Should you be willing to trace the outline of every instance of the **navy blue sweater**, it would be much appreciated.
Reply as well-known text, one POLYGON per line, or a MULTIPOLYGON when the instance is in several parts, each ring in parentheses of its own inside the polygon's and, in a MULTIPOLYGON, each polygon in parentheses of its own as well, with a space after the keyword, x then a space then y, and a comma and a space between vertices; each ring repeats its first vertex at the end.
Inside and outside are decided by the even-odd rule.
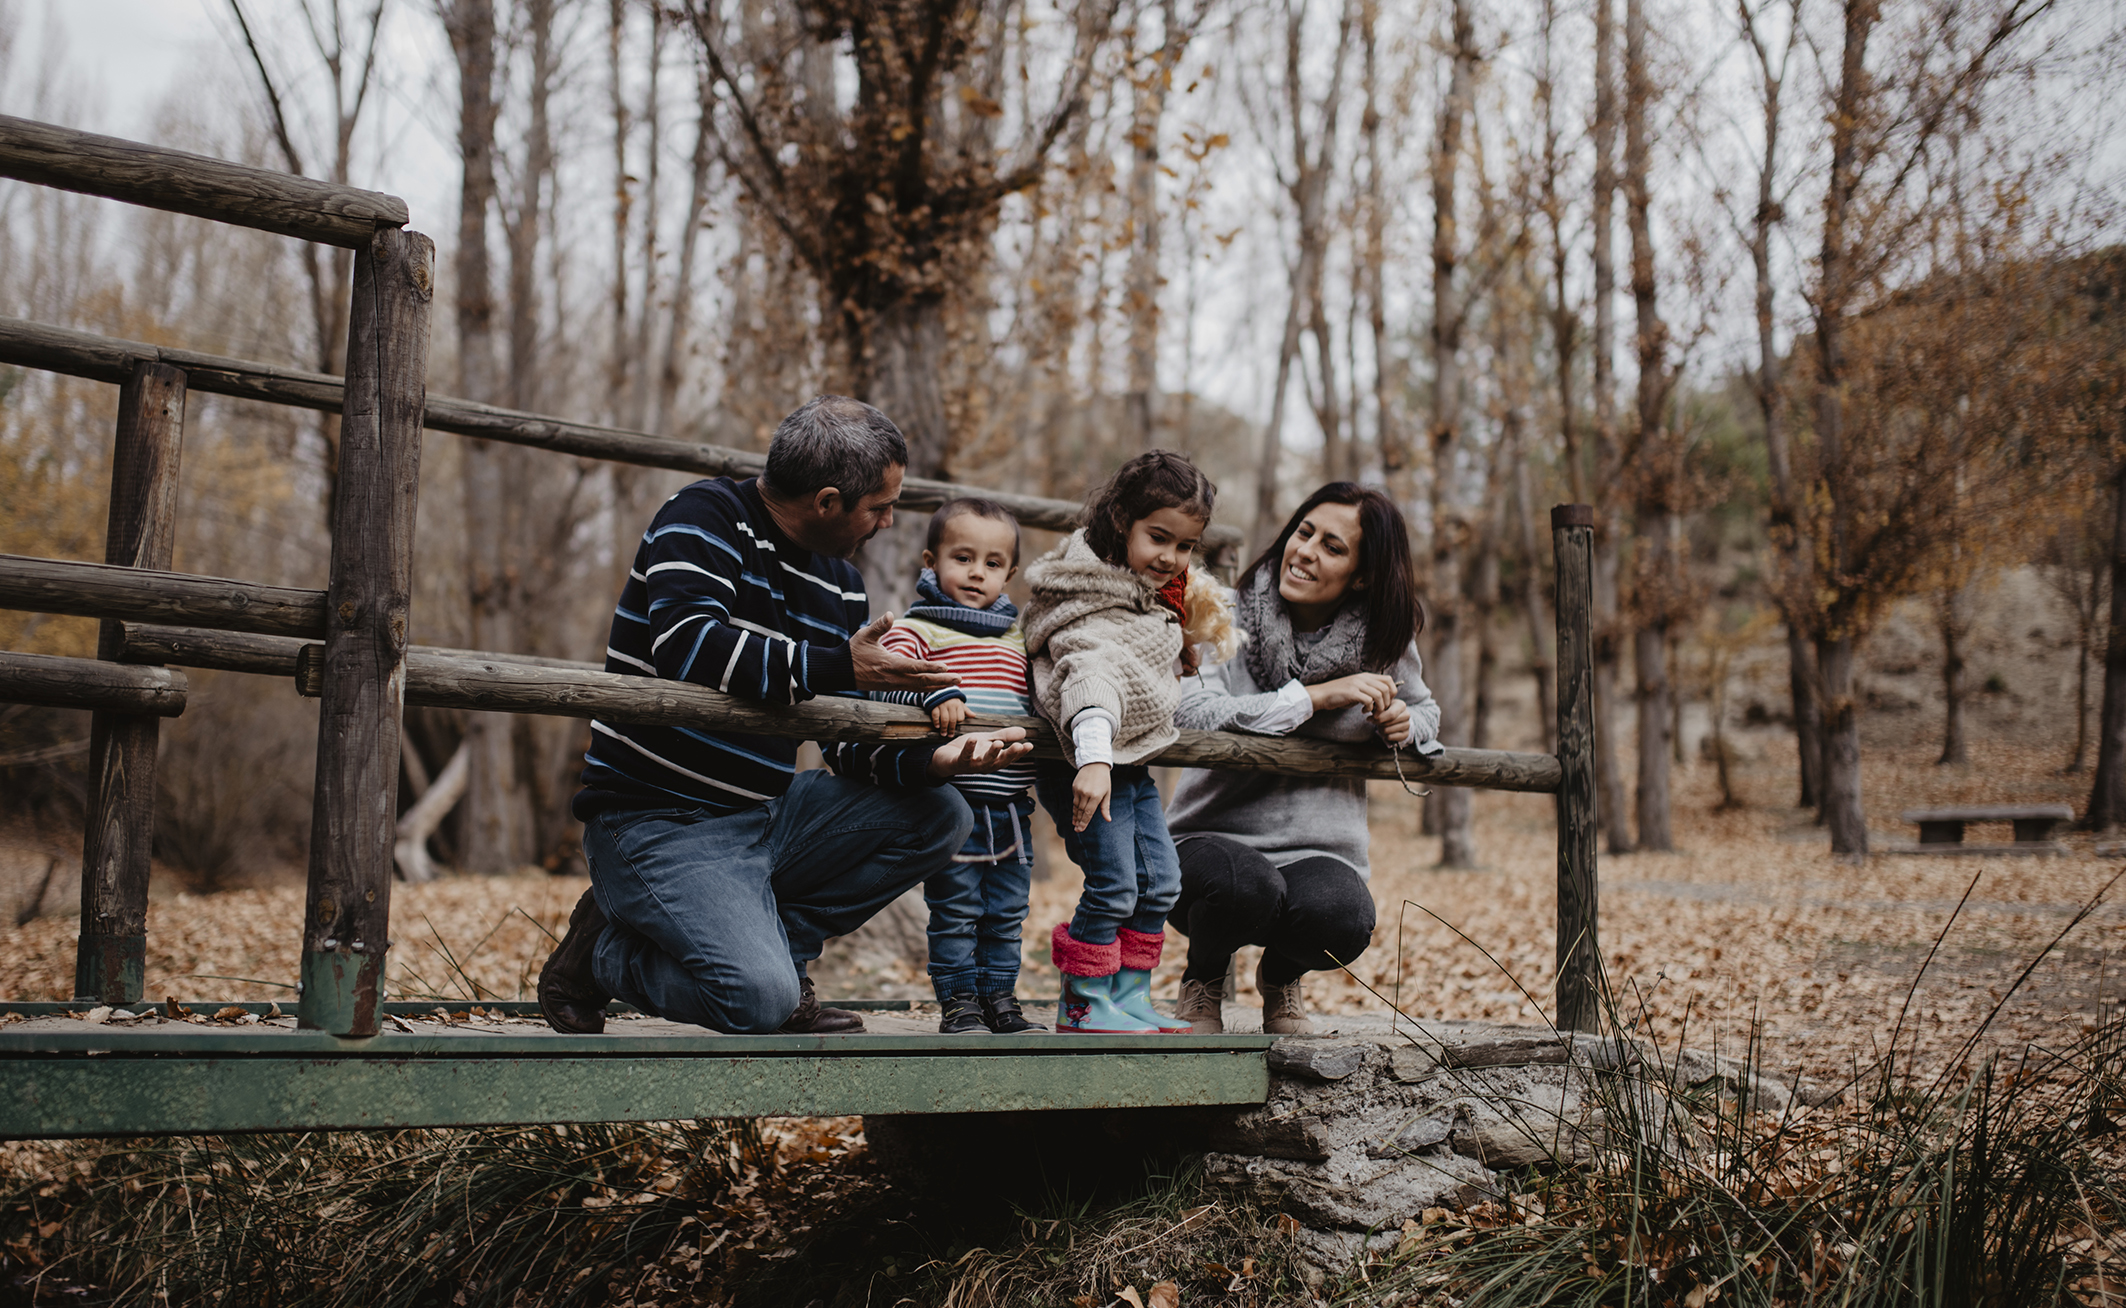
MULTIPOLYGON (((605 665, 606 672, 684 680, 757 701, 784 705, 827 694, 859 698, 847 639, 868 620, 868 602, 859 573, 845 560, 818 555, 794 543, 775 526, 752 479, 714 478, 685 487, 662 506, 643 537, 614 616, 605 665)), ((606 809, 686 806, 732 813, 782 795, 791 783, 798 740, 593 720, 592 738, 573 811, 583 821, 606 809)), ((933 746, 835 744, 824 751, 830 767, 843 776, 904 786, 936 784, 927 771, 933 746)))

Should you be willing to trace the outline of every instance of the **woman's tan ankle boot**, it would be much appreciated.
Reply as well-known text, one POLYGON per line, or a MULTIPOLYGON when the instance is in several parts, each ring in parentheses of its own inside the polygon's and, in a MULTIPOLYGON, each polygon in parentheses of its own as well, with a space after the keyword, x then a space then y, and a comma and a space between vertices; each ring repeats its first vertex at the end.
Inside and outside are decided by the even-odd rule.
POLYGON ((1175 1009, 1176 1019, 1190 1023, 1190 1034, 1219 1035, 1225 1031, 1222 1018, 1223 978, 1215 981, 1200 981, 1183 978, 1180 997, 1175 1009))
POLYGON ((1310 1035, 1314 1028, 1305 1011, 1301 979, 1296 978, 1287 984, 1279 985, 1268 982, 1263 966, 1259 962, 1256 973, 1256 984, 1263 1000, 1263 1031, 1268 1034, 1285 1035, 1310 1035))

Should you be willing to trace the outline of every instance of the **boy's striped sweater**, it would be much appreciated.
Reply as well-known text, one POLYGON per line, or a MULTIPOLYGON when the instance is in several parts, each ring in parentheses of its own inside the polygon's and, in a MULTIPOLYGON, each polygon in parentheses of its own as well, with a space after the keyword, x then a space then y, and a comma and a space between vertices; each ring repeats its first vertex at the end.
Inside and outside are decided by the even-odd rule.
MULTIPOLYGON (((908 691, 873 692, 873 699, 932 708, 952 698, 963 698, 974 713, 1033 716, 1023 633, 1016 624, 1000 636, 971 635, 916 616, 899 619, 880 641, 883 648, 905 656, 944 664, 960 677, 959 686, 927 693, 908 691)), ((951 782, 973 803, 994 805, 1023 795, 1034 782, 1035 768, 1030 761, 987 773, 954 777, 951 782)))
MULTIPOLYGON (((607 672, 684 680, 769 704, 790 704, 826 694, 859 698, 847 640, 867 621, 868 603, 861 577, 848 561, 816 554, 792 542, 775 524, 751 479, 714 478, 689 484, 661 507, 642 540, 613 619, 605 666, 607 672)), ((739 811, 782 795, 791 782, 799 742, 793 739, 594 720, 582 784, 571 808, 581 821, 609 808, 701 807, 718 813, 739 811)), ((823 750, 830 767, 843 776, 905 786, 936 784, 927 773, 931 747, 839 743, 823 750)))

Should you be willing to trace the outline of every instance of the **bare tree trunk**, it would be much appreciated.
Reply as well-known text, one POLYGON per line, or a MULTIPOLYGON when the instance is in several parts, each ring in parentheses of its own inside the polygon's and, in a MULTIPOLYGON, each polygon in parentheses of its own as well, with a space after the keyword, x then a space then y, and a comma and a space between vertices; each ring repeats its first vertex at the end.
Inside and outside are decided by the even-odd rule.
POLYGON ((1834 853, 1863 858, 1869 849, 1862 806, 1857 712, 1853 697, 1853 669, 1856 643, 1849 637, 1821 639, 1817 643, 1817 665, 1823 685, 1826 728, 1825 777, 1825 811, 1834 853))
MULTIPOLYGON (((942 375, 948 344, 943 301, 934 298, 909 298, 881 312, 871 327, 858 395, 888 415, 902 431, 909 447, 908 475, 935 478, 948 475, 949 434, 942 375)), ((873 599, 873 611, 904 612, 913 595, 924 530, 913 514, 865 544, 858 561, 873 599)))
POLYGON ((1360 31, 1364 104, 1360 126, 1367 169, 1362 201, 1364 210, 1362 269, 1369 342, 1373 357, 1373 401, 1375 412, 1375 435, 1383 476, 1398 505, 1409 505, 1408 472, 1411 460, 1396 414, 1396 371, 1393 365, 1393 347, 1387 329, 1384 285, 1386 206, 1381 179, 1381 128, 1377 60, 1378 0, 1360 0, 1360 31))
POLYGON ((1554 623, 1544 609, 1541 552, 1533 505, 1529 460, 1524 450, 1517 450, 1513 456, 1516 515, 1519 521, 1523 567, 1522 600, 1531 649, 1531 671, 1535 680, 1544 753, 1556 751, 1556 721, 1555 661, 1550 644, 1554 623))
POLYGON ((663 45, 667 35, 664 7, 650 4, 651 31, 643 119, 646 164, 642 189, 642 218, 640 238, 642 284, 636 310, 632 341, 628 348, 628 405, 623 425, 638 430, 648 424, 653 378, 651 366, 653 323, 657 311, 659 255, 662 146, 662 124, 660 78, 663 45))
MULTIPOLYGON (((1468 0, 1453 0, 1450 17, 1452 62, 1447 92, 1441 101, 1431 167, 1434 214, 1432 257, 1434 316, 1432 346, 1435 379, 1431 439, 1433 461, 1431 586, 1433 651, 1427 666, 1440 710, 1439 737, 1450 742, 1467 738, 1468 720, 1462 645, 1464 520, 1454 492, 1462 424, 1461 340, 1465 314, 1456 277, 1459 249, 1456 225, 1456 188, 1465 119, 1470 107, 1476 60, 1473 15, 1468 0)), ((1442 841, 1440 865, 1451 869, 1476 866, 1470 794, 1465 788, 1449 787, 1434 792, 1431 810, 1442 841)))
POLYGON ((1942 640, 1944 657, 1942 671, 1945 710, 1943 747, 1936 766, 1968 764, 1965 724, 1967 689, 1967 671, 1963 644, 1968 633, 1969 619, 1963 587, 1952 585, 1943 588, 1937 596, 1936 612, 1938 632, 1942 640))
MULTIPOLYGON (((1830 114, 1832 143, 1815 301, 1817 373, 1814 400, 1818 454, 1830 501, 1828 573, 1835 578, 1846 576, 1850 502, 1834 483, 1842 470, 1846 316, 1851 292, 1847 226, 1859 184, 1856 141, 1873 81, 1866 64, 1867 43, 1880 12, 1877 0, 1847 0, 1843 8, 1841 66, 1830 114)), ((1863 857, 1869 850, 1859 780, 1858 712, 1852 698, 1852 668, 1855 640, 1850 602, 1834 598, 1816 640, 1825 724, 1824 820, 1831 833, 1833 853, 1863 857)))
POLYGON ((2126 594, 2126 461, 2122 461, 2113 478, 2114 518, 2110 557, 2111 585, 2103 703, 2097 739, 2097 764, 2085 821, 2090 829, 2110 833, 2126 822, 2126 603, 2121 603, 2126 594))
MULTIPOLYGON (((494 142, 496 111, 493 85, 496 36, 493 0, 453 0, 446 17, 460 78, 459 144, 463 163, 455 270, 460 395, 489 404, 497 400, 495 313, 488 242, 488 213, 495 203, 494 142)), ((461 479, 471 640, 475 648, 510 652, 516 648, 517 571, 512 549, 521 501, 507 469, 512 448, 470 439, 463 446, 461 479)), ((465 743, 468 761, 462 856, 467 871, 490 874, 513 872, 528 859, 531 825, 525 780, 519 773, 508 717, 475 713, 467 716, 465 743)))
POLYGON ((1631 244, 1631 286, 1636 310, 1637 526, 1643 556, 1635 590, 1638 612, 1635 648, 1638 712, 1638 847, 1671 852, 1671 782, 1672 690, 1666 668, 1667 647, 1682 561, 1672 549, 1677 484, 1665 412, 1668 388, 1667 329, 1658 312, 1650 217, 1648 114, 1653 93, 1646 61, 1646 24, 1642 0, 1626 0, 1625 105, 1627 222, 1631 244))
MULTIPOLYGON (((1550 318, 1558 386, 1561 450, 1567 473, 1567 484, 1574 503, 1588 503, 1588 480, 1576 417, 1573 380, 1579 321, 1571 305, 1569 279, 1569 245, 1566 233, 1564 201, 1557 187, 1563 166, 1559 152, 1560 132, 1556 122, 1553 39, 1556 16, 1556 0, 1544 0, 1540 22, 1540 70, 1536 88, 1543 121, 1543 143, 1540 206, 1548 224, 1551 240, 1551 295, 1550 318)), ((1544 730, 1546 741, 1555 733, 1552 715, 1546 710, 1544 730)), ((1526 530, 1533 541, 1535 529, 1531 520, 1526 530)))
POLYGON ((1345 0, 1330 81, 1321 103, 1318 141, 1310 143, 1305 119, 1306 97, 1302 75, 1303 13, 1286 4, 1285 89, 1291 136, 1293 171, 1287 190, 1293 199, 1297 224, 1297 256, 1293 265, 1288 306, 1280 347, 1271 411, 1265 428, 1262 460, 1258 467, 1253 530, 1255 548, 1265 547, 1282 524, 1276 508, 1282 450, 1282 427, 1292 369, 1298 361, 1300 335, 1318 316, 1324 252, 1327 190, 1333 164, 1342 87, 1353 14, 1353 0, 1345 0))
MULTIPOLYGON (((630 296, 628 278, 628 236, 631 224, 632 179, 627 160, 627 145, 632 123, 622 80, 622 58, 627 0, 608 0, 608 74, 613 134, 612 282, 610 295, 608 355, 606 385, 606 412, 610 421, 621 425, 629 370, 627 350, 630 296)), ((615 469, 616 480, 626 485, 635 476, 635 470, 622 467, 615 469)))
POLYGON ((546 187, 555 166, 549 110, 556 63, 552 40, 555 0, 527 0, 526 13, 533 45, 525 162, 520 178, 514 213, 508 219, 509 376, 508 403, 519 410, 538 411, 543 407, 540 389, 540 308, 537 274, 537 256, 545 205, 546 187))
POLYGON ((1614 164, 1616 123, 1613 0, 1595 0, 1595 42, 1594 193, 1592 198, 1594 302, 1593 354, 1594 480, 1591 487, 1598 506, 1592 586, 1595 656, 1592 700, 1599 817, 1611 854, 1629 853, 1634 849, 1627 798, 1615 743, 1619 668, 1618 524, 1613 486, 1619 469, 1615 419, 1613 206, 1616 189, 1614 164))
POLYGON ((2078 774, 2088 767, 2088 747, 2090 739, 2088 719, 2088 706, 2091 659, 2090 642, 2085 638, 2077 647, 2076 736, 2072 757, 2062 772, 2067 775, 2078 774))
MULTIPOLYGON (((1475 544, 1477 551, 1469 591, 1471 615, 1477 641, 1477 652, 1470 739, 1471 748, 1493 748, 1491 722, 1495 707, 1493 692, 1498 656, 1494 618, 1500 594, 1500 519, 1495 507, 1487 510, 1483 530, 1477 534, 1475 544)), ((1502 466, 1495 460, 1486 505, 1496 505, 1502 489, 1498 483, 1502 466)))
POLYGON ((1822 801, 1824 743, 1822 704, 1818 681, 1814 647, 1796 621, 1789 620, 1785 625, 1789 662, 1789 687, 1795 731, 1799 774, 1797 806, 1820 809, 1822 801))
POLYGON ((705 71, 700 74, 699 116, 691 164, 691 177, 686 219, 682 234, 666 338, 659 373, 652 430, 663 435, 677 435, 672 429, 674 408, 681 383, 691 329, 695 273, 699 236, 708 201, 714 139, 713 116, 714 83, 705 71))
POLYGON ((1799 578, 1808 575, 1807 542, 1796 528, 1794 480, 1784 414, 1783 365, 1777 342, 1771 249, 1772 229, 1784 220, 1777 187, 1782 118, 1781 106, 1786 68, 1802 25, 1789 19, 1786 47, 1776 65, 1756 25, 1756 14, 1744 3, 1739 6, 1743 30, 1759 67, 1764 149, 1759 159, 1756 202, 1749 242, 1753 270, 1759 357, 1752 383, 1764 428, 1770 486, 1769 529, 1779 571, 1772 590, 1784 620, 1789 659, 1789 689, 1798 760, 1798 806, 1817 807, 1822 802, 1822 710, 1814 681, 1815 662, 1792 591, 1799 578))
MULTIPOLYGON (((1152 56, 1151 68, 1132 70, 1131 170, 1129 191, 1130 247, 1125 296, 1129 325, 1127 388, 1124 397, 1125 421, 1133 430, 1139 450, 1156 446, 1154 405, 1158 391, 1157 369, 1161 226, 1157 190, 1161 125, 1173 70, 1193 33, 1180 19, 1173 0, 1162 0, 1162 42, 1152 56)), ((1140 32, 1150 11, 1141 0, 1136 7, 1136 26, 1140 32)))

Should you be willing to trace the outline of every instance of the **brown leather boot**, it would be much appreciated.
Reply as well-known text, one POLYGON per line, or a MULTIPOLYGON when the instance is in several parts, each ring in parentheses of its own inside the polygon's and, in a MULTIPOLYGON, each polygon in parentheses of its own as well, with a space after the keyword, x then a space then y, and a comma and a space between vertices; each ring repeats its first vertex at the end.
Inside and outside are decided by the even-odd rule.
POLYGON ((600 1034, 605 1026, 604 1005, 612 998, 592 977, 592 953, 608 921, 587 889, 570 915, 568 932, 541 969, 536 991, 540 1009, 552 1029, 565 1034, 600 1034))
POLYGON ((1305 1010, 1301 977, 1279 986, 1268 982, 1262 965, 1258 963, 1255 982, 1263 1000, 1263 1029, 1265 1033, 1280 1035, 1310 1035, 1315 1029, 1305 1010))
POLYGON ((809 976, 801 978, 801 996, 798 1007, 780 1028, 778 1034, 837 1034, 862 1032, 865 1028, 862 1018, 854 1011, 822 1006, 817 997, 814 981, 809 976))
POLYGON ((1190 1033, 1201 1035, 1223 1035, 1222 1005, 1224 997, 1224 977, 1209 981, 1193 980, 1183 977, 1180 996, 1175 1008, 1176 1019, 1190 1024, 1190 1033))

